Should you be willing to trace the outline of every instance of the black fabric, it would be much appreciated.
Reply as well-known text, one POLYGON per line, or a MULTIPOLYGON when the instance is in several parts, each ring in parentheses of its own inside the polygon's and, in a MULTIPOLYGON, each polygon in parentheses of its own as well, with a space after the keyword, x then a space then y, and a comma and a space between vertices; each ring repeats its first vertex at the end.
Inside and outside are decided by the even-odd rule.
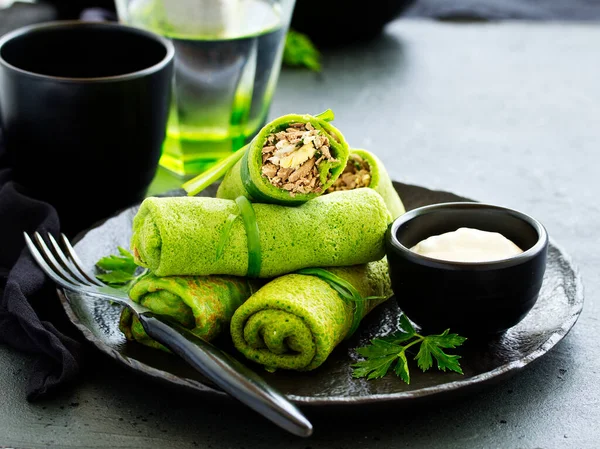
POLYGON ((20 186, 11 180, 11 170, 7 165, 7 159, 0 145, 0 336, 0 343, 7 344, 20 351, 35 355, 35 363, 28 382, 27 399, 32 401, 56 391, 61 386, 69 383, 77 378, 82 361, 82 345, 57 327, 66 327, 66 320, 58 299, 54 285, 37 266, 25 246, 23 232, 50 232, 57 237, 60 229, 60 224, 56 212, 52 206, 24 195, 20 186))

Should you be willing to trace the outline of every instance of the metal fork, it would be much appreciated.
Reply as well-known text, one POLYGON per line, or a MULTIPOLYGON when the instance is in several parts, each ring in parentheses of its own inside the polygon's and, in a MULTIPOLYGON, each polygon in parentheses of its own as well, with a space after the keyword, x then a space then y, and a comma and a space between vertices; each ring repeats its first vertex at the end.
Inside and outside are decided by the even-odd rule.
POLYGON ((312 434, 312 425, 296 406, 290 402, 274 388, 268 385, 258 374, 215 346, 203 340, 170 318, 156 314, 130 299, 126 293, 105 284, 86 272, 73 247, 64 234, 61 234, 62 247, 51 234, 47 234, 50 248, 40 234, 36 232, 32 238, 25 232, 24 236, 28 249, 39 266, 60 287, 103 300, 110 300, 129 308, 137 317, 148 335, 168 348, 225 391, 282 428, 298 436, 307 437, 312 434))

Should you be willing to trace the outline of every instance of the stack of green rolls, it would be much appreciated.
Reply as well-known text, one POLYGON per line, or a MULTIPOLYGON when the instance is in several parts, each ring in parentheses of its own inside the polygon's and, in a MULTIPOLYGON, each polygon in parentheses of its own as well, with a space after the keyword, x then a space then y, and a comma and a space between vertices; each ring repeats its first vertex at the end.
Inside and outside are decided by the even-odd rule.
MULTIPOLYGON (((384 236, 389 224, 406 210, 381 161, 372 153, 363 149, 350 149, 341 132, 329 123, 333 116, 289 114, 268 123, 246 148, 233 157, 215 198, 203 197, 151 197, 144 200, 134 218, 131 248, 136 264, 150 270, 130 288, 130 297, 157 313, 170 316, 202 338, 210 341, 229 329, 235 347, 244 356, 269 370, 284 369, 307 371, 319 367, 339 343, 352 335, 363 317, 392 296, 384 245, 384 236)), ((156 348, 166 349, 148 337, 139 322, 128 310, 123 310, 120 327, 128 339, 156 348)))

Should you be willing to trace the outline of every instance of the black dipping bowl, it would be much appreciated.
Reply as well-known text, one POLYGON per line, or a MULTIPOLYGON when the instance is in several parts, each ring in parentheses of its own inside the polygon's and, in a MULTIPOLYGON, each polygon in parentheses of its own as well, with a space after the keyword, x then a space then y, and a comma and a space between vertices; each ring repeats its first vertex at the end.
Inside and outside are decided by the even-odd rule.
POLYGON ((532 308, 537 300, 545 272, 548 241, 548 235, 541 223, 524 213, 507 208, 482 203, 457 202, 436 204, 415 209, 400 216, 389 226, 386 237, 386 249, 393 289, 399 306, 406 315, 424 331, 434 333, 447 329, 465 336, 500 333, 519 323, 532 308), (457 230, 460 226, 500 233, 520 247, 524 252, 516 256, 501 260, 486 262, 454 262, 425 257, 409 250, 424 238, 457 230))

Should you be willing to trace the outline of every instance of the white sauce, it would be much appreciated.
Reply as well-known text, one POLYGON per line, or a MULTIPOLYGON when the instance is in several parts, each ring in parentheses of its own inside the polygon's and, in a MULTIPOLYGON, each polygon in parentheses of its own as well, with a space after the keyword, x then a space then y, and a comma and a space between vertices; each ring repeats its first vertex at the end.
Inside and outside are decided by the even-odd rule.
POLYGON ((458 230, 430 237, 421 241, 410 250, 427 257, 449 261, 464 262, 484 262, 505 259, 519 254, 523 252, 519 247, 500 233, 484 231, 472 228, 459 228, 458 230))

